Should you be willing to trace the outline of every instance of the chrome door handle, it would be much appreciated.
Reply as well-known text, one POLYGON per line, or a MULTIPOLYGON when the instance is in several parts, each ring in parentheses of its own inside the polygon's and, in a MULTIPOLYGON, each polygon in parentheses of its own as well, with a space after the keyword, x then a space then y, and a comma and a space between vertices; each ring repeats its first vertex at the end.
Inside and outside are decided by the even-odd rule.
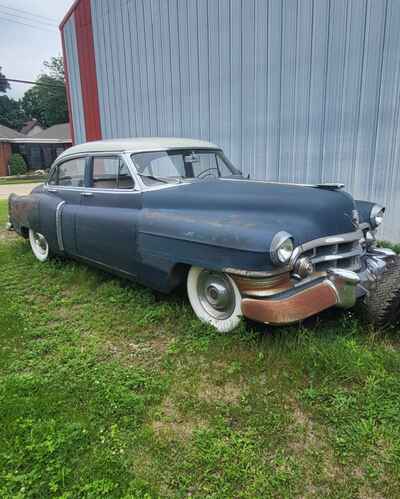
POLYGON ((88 197, 93 196, 93 193, 91 192, 81 192, 80 195, 83 196, 88 197))
POLYGON ((47 188, 48 192, 56 193, 59 191, 57 189, 53 188, 48 188, 48 190, 47 188))

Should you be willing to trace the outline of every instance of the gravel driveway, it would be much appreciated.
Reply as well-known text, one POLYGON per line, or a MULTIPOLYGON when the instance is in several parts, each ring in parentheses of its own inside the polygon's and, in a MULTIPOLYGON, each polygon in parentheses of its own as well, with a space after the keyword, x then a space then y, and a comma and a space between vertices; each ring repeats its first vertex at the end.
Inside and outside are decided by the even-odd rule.
POLYGON ((14 193, 20 195, 22 195, 29 194, 34 187, 41 184, 37 183, 27 183, 25 184, 0 185, 0 199, 7 199, 9 195, 9 194, 14 193))

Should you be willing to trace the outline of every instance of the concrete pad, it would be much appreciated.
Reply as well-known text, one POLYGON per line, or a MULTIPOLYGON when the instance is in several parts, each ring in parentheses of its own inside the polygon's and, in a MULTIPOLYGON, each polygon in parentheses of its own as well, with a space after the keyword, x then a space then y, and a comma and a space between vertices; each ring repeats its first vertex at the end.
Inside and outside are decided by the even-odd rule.
POLYGON ((25 184, 0 185, 0 199, 7 199, 10 194, 14 193, 18 195, 25 195, 30 193, 32 189, 38 185, 40 185, 40 183, 27 183, 25 184))

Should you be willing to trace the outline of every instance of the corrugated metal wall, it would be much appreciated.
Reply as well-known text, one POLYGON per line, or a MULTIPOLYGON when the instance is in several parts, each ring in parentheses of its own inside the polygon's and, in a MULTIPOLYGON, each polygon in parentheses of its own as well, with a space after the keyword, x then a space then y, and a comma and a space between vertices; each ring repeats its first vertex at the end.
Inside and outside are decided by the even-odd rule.
POLYGON ((235 164, 255 178, 300 182, 343 181, 355 197, 375 200, 388 206, 389 212, 384 237, 400 241, 400 220, 396 215, 399 209, 400 177, 398 173, 399 153, 399 124, 400 0, 91 0, 92 15, 102 134, 104 138, 134 135, 169 135, 207 138, 222 145, 235 164))
POLYGON ((73 13, 63 28, 63 35, 65 51, 65 56, 67 59, 69 94, 70 103, 74 133, 75 143, 86 142, 85 123, 85 119, 83 109, 80 69, 78 59, 77 43, 75 23, 75 16, 73 13))

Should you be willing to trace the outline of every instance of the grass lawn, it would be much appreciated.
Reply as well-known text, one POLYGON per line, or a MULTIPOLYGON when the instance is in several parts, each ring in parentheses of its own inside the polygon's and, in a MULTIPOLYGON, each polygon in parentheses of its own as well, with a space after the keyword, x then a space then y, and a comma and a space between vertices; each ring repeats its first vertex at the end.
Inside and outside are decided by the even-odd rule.
MULTIPOLYGON (((400 483, 400 358, 398 332, 381 333, 364 326, 356 313, 327 312, 304 327, 268 329, 245 324, 232 335, 219 335, 197 322, 182 291, 166 297, 75 262, 54 260, 44 265, 34 260, 26 241, 2 233, 0 242, 0 497, 70 498, 237 497, 399 497, 400 483)), ((0 201, 0 225, 6 220, 6 203, 0 201)))

